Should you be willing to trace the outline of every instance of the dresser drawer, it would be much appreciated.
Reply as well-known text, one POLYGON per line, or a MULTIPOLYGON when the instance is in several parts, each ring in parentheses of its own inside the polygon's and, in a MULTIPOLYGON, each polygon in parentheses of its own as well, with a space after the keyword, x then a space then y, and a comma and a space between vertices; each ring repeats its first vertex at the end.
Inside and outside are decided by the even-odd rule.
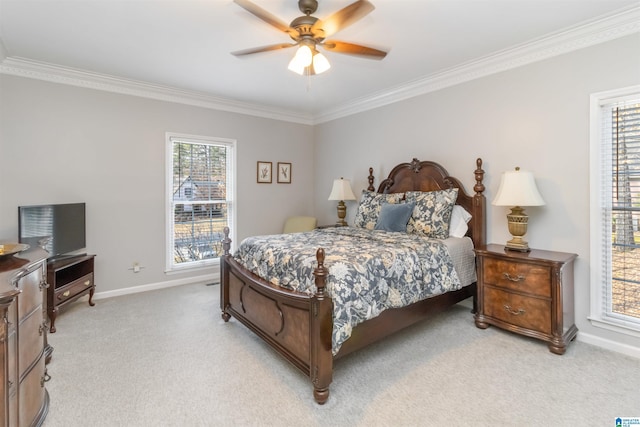
POLYGON ((19 394, 19 409, 20 425, 28 426, 33 425, 38 415, 42 415, 42 411, 45 410, 45 358, 43 356, 23 380, 20 385, 19 394))
POLYGON ((37 306, 42 305, 43 297, 41 285, 44 282, 43 267, 41 266, 21 278, 18 283, 18 286, 21 292, 18 296, 18 308, 19 316, 23 317, 33 312, 37 306))
POLYGON ((500 259, 490 258, 484 258, 483 279, 485 284, 503 288, 546 297, 551 297, 551 269, 547 266, 542 266, 531 264, 514 262, 500 259))
POLYGON ((9 308, 8 313, 7 322, 8 333, 7 346, 8 353, 7 357, 8 363, 8 381, 10 384, 9 393, 16 394, 18 379, 17 366, 17 320, 17 304, 15 301, 9 308))
POLYGON ((485 315, 518 327, 536 331, 547 334, 551 334, 551 301, 546 299, 523 296, 502 289, 490 287, 484 288, 484 309, 485 315))
POLYGON ((25 371, 31 368, 36 360, 42 353, 44 346, 44 332, 45 330, 42 309, 40 305, 40 309, 33 312, 21 322, 19 329, 19 338, 20 342, 19 351, 19 366, 21 370, 20 375, 24 375, 25 371))
MULTIPOLYGON (((0 382, 0 395, 6 396, 7 395, 15 395, 16 393, 18 381, 17 366, 15 359, 17 341, 15 333, 8 335, 5 344, 7 347, 7 351, 0 351, 0 363, 3 365, 0 368, 0 372, 4 372, 4 367, 8 368, 7 375, 7 379, 3 378, 0 382)), ((0 422, 2 419, 0 416, 0 422)))
POLYGON ((66 285, 62 288, 55 290, 55 304, 56 306, 74 297, 87 289, 92 286, 94 282, 93 277, 93 273, 90 273, 66 285))
POLYGON ((18 397, 17 393, 13 393, 15 394, 9 396, 8 409, 9 413, 8 414, 8 426, 18 426, 18 397))

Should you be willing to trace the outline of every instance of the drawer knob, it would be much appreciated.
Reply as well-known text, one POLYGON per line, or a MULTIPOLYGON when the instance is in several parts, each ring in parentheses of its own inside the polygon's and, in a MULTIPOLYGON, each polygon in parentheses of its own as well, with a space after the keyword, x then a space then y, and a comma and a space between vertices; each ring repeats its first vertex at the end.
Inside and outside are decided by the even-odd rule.
POLYGON ((87 286, 91 285, 91 281, 89 280, 88 280, 84 282, 84 285, 87 286))
POLYGON ((504 305, 504 309, 511 314, 516 316, 525 314, 525 310, 523 309, 522 308, 517 310, 518 311, 512 309, 511 306, 507 305, 504 305))
POLYGON ((512 276, 508 273, 503 273, 503 276, 508 280, 514 282, 519 282, 524 280, 525 278, 526 277, 521 275, 513 276, 512 276))
POLYGON ((65 291, 62 295, 64 297, 68 297, 70 295, 70 291, 69 290, 65 291))

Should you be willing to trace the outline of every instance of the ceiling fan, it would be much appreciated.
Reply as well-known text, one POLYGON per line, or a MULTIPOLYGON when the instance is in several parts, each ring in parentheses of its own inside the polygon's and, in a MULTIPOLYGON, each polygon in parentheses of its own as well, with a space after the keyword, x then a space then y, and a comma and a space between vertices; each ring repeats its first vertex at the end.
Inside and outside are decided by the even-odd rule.
POLYGON ((236 56, 242 56, 262 52, 284 49, 298 46, 298 50, 289 64, 289 69, 299 74, 312 75, 322 73, 331 67, 328 61, 318 50, 318 46, 327 51, 358 56, 370 59, 382 59, 386 56, 387 52, 369 47, 336 40, 326 40, 326 38, 354 23, 373 11, 375 7, 369 1, 359 0, 341 9, 323 20, 317 18, 311 15, 317 10, 318 4, 317 0, 298 0, 298 7, 304 15, 295 19, 288 25, 272 14, 248 0, 234 0, 235 3, 262 20, 290 36, 294 43, 280 43, 232 52, 236 56))

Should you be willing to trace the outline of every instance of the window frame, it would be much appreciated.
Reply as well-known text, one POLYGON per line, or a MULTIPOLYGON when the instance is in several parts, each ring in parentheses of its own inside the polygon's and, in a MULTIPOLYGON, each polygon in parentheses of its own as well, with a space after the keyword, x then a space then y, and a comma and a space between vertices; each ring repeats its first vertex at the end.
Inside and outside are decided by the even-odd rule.
POLYGON ((173 198, 173 143, 177 141, 202 145, 223 145, 227 147, 227 165, 230 170, 227 171, 226 193, 227 225, 230 229, 230 239, 235 242, 236 208, 235 204, 236 196, 236 149, 237 141, 234 139, 186 134, 170 132, 166 132, 165 143, 165 273, 170 273, 190 271, 206 268, 219 267, 220 263, 219 257, 200 260, 178 264, 174 263, 174 244, 173 237, 174 223, 173 198))
POLYGON ((608 314, 605 304, 604 294, 609 291, 605 288, 605 275, 609 275, 602 260, 604 254, 608 254, 609 249, 605 247, 602 230, 603 225, 610 228, 610 222, 605 220, 602 207, 611 204, 611 200, 603 200, 604 173, 609 171, 604 169, 612 166, 602 161, 602 148, 604 131, 603 126, 603 106, 640 97, 640 84, 629 87, 591 94, 590 99, 590 266, 590 314, 588 318, 593 326, 628 335, 640 337, 640 322, 625 320, 626 316, 613 316, 608 314))

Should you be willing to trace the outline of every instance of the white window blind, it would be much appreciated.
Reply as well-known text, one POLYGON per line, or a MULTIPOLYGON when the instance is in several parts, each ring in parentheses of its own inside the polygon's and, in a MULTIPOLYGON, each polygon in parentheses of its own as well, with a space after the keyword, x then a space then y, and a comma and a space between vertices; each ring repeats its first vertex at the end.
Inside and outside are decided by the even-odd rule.
POLYGON ((212 138, 174 135, 168 135, 167 142, 167 202, 168 234, 167 243, 167 268, 171 270, 181 268, 217 263, 222 253, 223 228, 227 226, 232 227, 233 211, 233 157, 234 145, 233 141, 212 138))
POLYGON ((633 330, 640 331, 640 124, 640 92, 628 96, 601 100, 599 108, 599 159, 599 202, 600 240, 599 249, 591 259, 600 264, 595 270, 600 273, 592 285, 597 287, 598 306, 592 308, 592 318, 633 330))

